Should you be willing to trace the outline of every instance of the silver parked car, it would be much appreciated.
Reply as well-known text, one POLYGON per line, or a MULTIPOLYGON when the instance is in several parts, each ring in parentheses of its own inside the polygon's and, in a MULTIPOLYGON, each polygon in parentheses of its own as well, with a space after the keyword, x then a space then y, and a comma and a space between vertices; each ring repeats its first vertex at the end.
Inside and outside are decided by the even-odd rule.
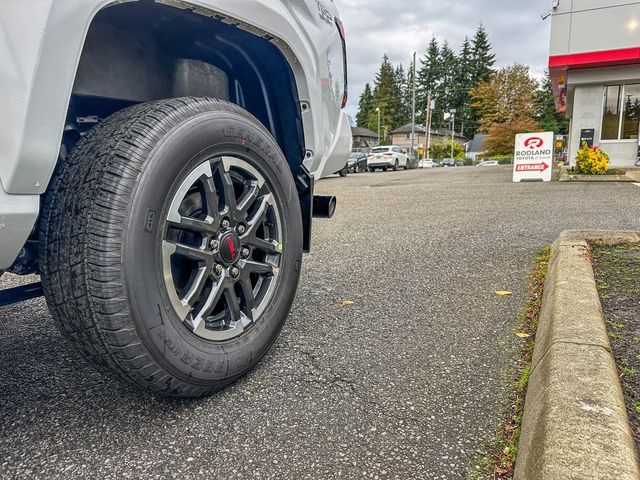
MULTIPOLYGON (((352 146, 350 123, 342 108, 347 104, 346 38, 337 8, 331 0, 278 1, 274 0, 158 0, 154 1, 48 0, 35 2, 1 1, 0 84, 0 271, 40 274, 46 300, 59 329, 89 362, 129 382, 166 395, 191 398, 216 391, 246 374, 266 354, 285 322, 297 288, 303 251, 309 250, 311 215, 331 216, 336 206, 334 198, 314 196, 313 182, 342 168, 352 146)), ((27 297, 40 287, 0 294, 0 303, 27 297)))

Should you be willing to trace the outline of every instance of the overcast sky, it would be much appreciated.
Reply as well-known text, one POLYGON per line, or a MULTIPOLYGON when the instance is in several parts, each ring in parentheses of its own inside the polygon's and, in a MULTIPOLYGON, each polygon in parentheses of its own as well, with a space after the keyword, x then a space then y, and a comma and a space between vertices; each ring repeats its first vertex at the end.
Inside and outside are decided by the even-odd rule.
POLYGON ((383 54, 387 53, 394 64, 402 63, 407 69, 412 51, 423 54, 433 34, 440 41, 446 39, 457 52, 465 36, 471 37, 480 23, 485 24, 496 55, 496 66, 505 66, 517 62, 529 65, 535 75, 541 76, 545 70, 548 58, 550 18, 543 22, 539 14, 551 8, 551 0, 335 0, 346 28, 348 43, 350 98, 347 112, 355 117, 359 98, 365 83, 372 82, 379 67, 383 54))

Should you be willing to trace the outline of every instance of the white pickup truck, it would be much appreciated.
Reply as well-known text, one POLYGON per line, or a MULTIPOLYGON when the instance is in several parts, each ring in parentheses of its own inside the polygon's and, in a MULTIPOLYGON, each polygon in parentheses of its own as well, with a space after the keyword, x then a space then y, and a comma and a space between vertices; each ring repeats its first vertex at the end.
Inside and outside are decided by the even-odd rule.
MULTIPOLYGON (((314 181, 343 167, 351 148, 350 124, 343 110, 347 97, 345 33, 332 0, 3 0, 0 4, 1 35, 0 56, 0 270, 19 274, 38 273, 51 314, 62 332, 89 362, 134 384, 170 396, 194 397, 214 392, 242 376, 263 357, 282 328, 295 295, 303 252, 309 249, 312 216, 332 216, 336 199, 313 196, 314 181)), ((0 295, 0 304, 34 295, 38 285, 0 295)))

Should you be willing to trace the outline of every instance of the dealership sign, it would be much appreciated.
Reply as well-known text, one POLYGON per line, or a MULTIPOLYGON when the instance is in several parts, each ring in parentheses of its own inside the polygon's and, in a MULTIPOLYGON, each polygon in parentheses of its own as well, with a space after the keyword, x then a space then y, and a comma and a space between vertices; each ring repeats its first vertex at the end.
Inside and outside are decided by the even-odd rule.
POLYGON ((513 181, 517 182, 530 180, 551 181, 553 166, 554 132, 547 132, 541 133, 522 134, 516 135, 516 140, 514 162, 513 181))

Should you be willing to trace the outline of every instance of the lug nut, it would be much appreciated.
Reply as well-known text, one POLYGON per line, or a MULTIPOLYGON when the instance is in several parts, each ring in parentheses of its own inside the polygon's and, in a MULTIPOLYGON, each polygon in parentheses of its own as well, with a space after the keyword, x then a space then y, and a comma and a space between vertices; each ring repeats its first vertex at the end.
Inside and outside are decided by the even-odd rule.
POLYGON ((217 251, 219 248, 219 241, 215 239, 212 239, 210 242, 210 247, 213 251, 217 251))
POLYGON ((219 276, 223 273, 224 269, 222 265, 220 264, 216 264, 214 268, 215 273, 219 276))
POLYGON ((233 278, 237 278, 238 277, 240 272, 238 268, 236 267, 232 267, 230 270, 231 275, 233 278))
POLYGON ((225 229, 229 228, 230 224, 229 220, 225 219, 224 219, 221 224, 222 228, 225 229))
POLYGON ((246 231, 246 227, 243 225, 241 224, 237 226, 237 231, 239 235, 243 235, 246 231))
POLYGON ((242 258, 248 258, 250 254, 250 252, 249 248, 245 247, 243 247, 241 251, 241 254, 242 258))

